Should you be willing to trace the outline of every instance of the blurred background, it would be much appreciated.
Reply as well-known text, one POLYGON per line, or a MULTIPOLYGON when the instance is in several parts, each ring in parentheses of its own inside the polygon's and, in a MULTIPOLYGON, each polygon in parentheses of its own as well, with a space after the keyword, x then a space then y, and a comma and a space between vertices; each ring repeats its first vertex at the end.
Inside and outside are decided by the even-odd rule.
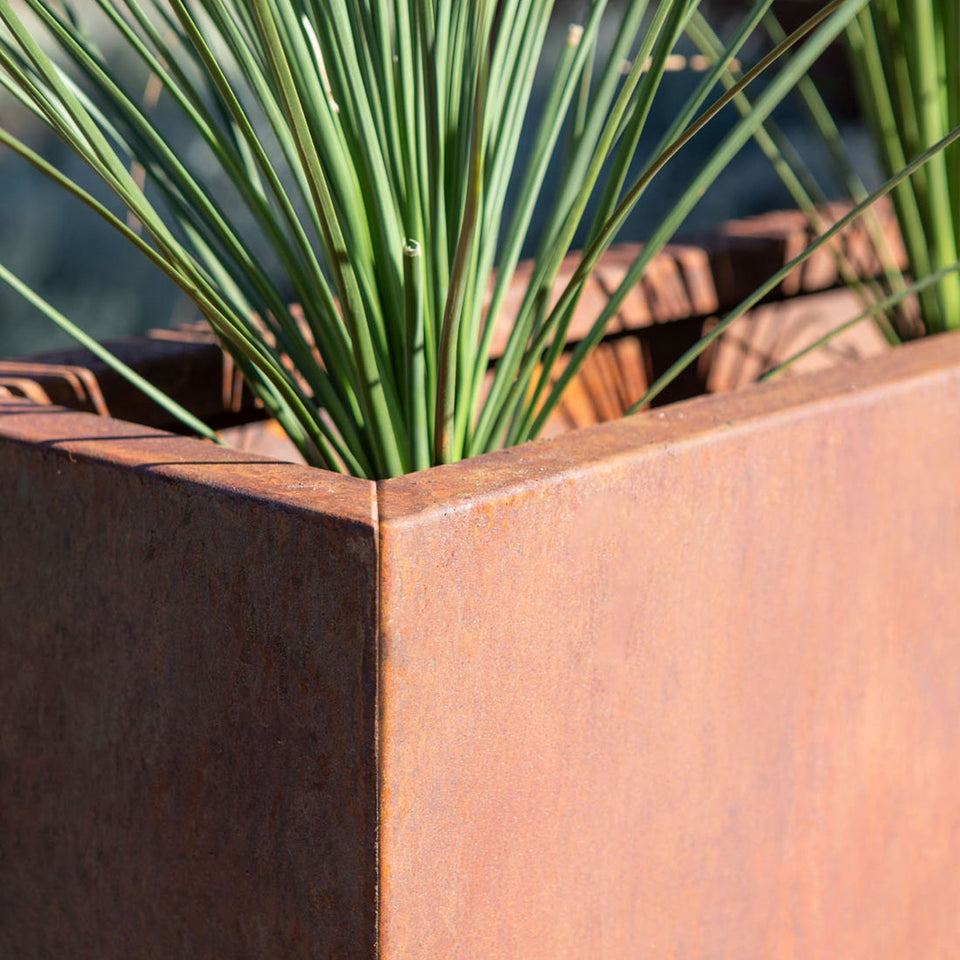
MULTIPOLYGON (((168 280, 87 209, 0 146, 0 260, 84 329, 101 339, 122 337, 197 319, 194 309, 168 280)), ((707 194, 684 225, 684 231, 703 230, 718 222, 793 205, 761 151, 750 144, 707 194)), ((735 115, 729 107, 666 168, 626 227, 621 239, 643 241, 672 200, 672 186, 686 183, 732 123, 735 115)), ((867 184, 878 182, 871 146, 856 111, 841 45, 827 52, 814 74, 867 184)), ((70 346, 72 341, 0 283, 0 355, 13 356, 70 346)), ((0 121, 84 185, 93 183, 59 142, 45 134, 8 100, 0 97, 0 121)), ((787 102, 774 117, 828 190, 831 184, 828 158, 796 101, 787 102)), ((654 143, 699 79, 688 71, 668 74, 649 120, 646 142, 654 143)), ((544 81, 566 36, 567 25, 578 20, 586 4, 580 0, 558 0, 544 59, 544 81)), ((749 0, 708 0, 703 9, 721 36, 730 35, 749 0)), ((778 0, 773 9, 789 30, 819 8, 822 0, 778 0)), ((747 67, 763 54, 760 40, 746 47, 740 58, 747 67)), ((191 151, 190 143, 177 141, 176 127, 171 127, 171 139, 185 155, 191 151)), ((110 56, 109 38, 104 36, 103 49, 110 56)))

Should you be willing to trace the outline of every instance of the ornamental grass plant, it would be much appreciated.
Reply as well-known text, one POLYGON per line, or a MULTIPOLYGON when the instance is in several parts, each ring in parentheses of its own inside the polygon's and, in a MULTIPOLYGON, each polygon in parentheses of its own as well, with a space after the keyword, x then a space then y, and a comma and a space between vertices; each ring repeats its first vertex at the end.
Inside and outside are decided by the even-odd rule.
MULTIPOLYGON (((830 0, 744 74, 735 59, 775 2, 756 0, 729 42, 720 43, 702 15, 700 0, 588 1, 552 71, 543 109, 533 116, 532 94, 553 0, 93 0, 126 56, 139 64, 139 80, 113 68, 91 37, 82 15, 63 0, 0 0, 0 85, 83 159, 100 183, 96 189, 72 179, 6 128, 0 140, 105 219, 190 296, 263 403, 310 463, 371 478, 389 477, 534 438, 626 296, 710 185, 752 137, 769 137, 769 117, 829 43, 863 20, 871 0, 830 0), (678 195, 586 336, 573 347, 560 377, 553 377, 585 280, 653 182, 671 175, 670 161, 729 104, 741 107, 739 118, 678 195), (713 64, 665 133, 652 142, 646 125, 672 53, 689 34, 713 64), (535 250, 531 277, 487 391, 493 335, 523 250, 535 250), (198 146, 183 152, 165 136, 166 108, 187 121, 198 146), (579 238, 584 244, 572 277, 558 290, 560 266, 579 238), (613 24, 610 52, 598 55, 600 36, 613 24)), ((637 407, 649 401, 735 319, 762 298, 793 268, 960 135, 942 130, 938 142, 917 157, 907 150, 892 177, 721 322, 653 385, 637 407)), ((116 369, 126 368, 1 265, 0 277, 116 369)), ((214 434, 140 380, 141 386, 200 433, 214 434)), ((790 163, 773 140, 767 149, 789 175, 790 163)), ((864 306, 873 315, 910 290, 864 306)))

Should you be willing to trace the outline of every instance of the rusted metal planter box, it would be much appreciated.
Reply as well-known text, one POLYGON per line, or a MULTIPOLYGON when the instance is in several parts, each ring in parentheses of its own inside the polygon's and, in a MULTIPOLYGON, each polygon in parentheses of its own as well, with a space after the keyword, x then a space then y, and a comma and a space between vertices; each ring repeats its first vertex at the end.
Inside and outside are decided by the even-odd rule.
POLYGON ((334 958, 372 960, 625 958, 953 957, 960 935, 960 590, 960 336, 950 334, 847 366, 732 394, 697 399, 449 467, 375 484, 222 449, 141 426, 8 396, 0 406, 0 956, 15 958, 334 958))

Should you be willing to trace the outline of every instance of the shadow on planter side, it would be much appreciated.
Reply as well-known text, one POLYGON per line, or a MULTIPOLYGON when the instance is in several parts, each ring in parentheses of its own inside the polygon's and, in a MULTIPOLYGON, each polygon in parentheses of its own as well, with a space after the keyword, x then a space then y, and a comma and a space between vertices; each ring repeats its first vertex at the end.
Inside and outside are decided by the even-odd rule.
POLYGON ((9 400, 0 404, 0 474, 5 503, 0 514, 0 956, 14 958, 373 956, 376 798, 374 749, 377 550, 374 507, 369 485, 305 468, 275 464, 110 419, 9 400))

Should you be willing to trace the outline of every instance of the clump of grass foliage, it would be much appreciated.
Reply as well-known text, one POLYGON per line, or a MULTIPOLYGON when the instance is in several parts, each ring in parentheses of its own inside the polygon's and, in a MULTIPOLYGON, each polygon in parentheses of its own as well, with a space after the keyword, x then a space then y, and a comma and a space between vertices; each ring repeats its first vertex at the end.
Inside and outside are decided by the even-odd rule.
MULTIPOLYGON (((86 31, 80 14, 64 0, 0 0, 0 84, 86 161, 107 192, 96 195, 39 156, 9 130, 0 130, 0 140, 88 205, 146 255, 194 301, 259 396, 311 463, 368 477, 387 477, 533 438, 654 254, 670 239, 699 198, 751 137, 763 135, 770 115, 827 45, 858 20, 870 0, 831 0, 742 77, 733 62, 774 2, 757 0, 728 44, 719 44, 702 15, 699 0, 629 0, 608 11, 606 0, 585 2, 583 24, 571 28, 538 117, 527 115, 553 2, 544 0, 92 0, 115 33, 113 45, 140 62, 154 92, 186 121, 203 149, 182 153, 167 143, 160 115, 143 104, 143 89, 113 68, 86 31), (551 378, 586 278, 656 177, 669 176, 670 160, 727 105, 737 103, 742 115, 679 194, 555 384, 551 378), (686 33, 695 37, 714 63, 665 134, 650 144, 646 125, 670 55, 686 33), (523 249, 535 247, 534 270, 488 393, 483 393, 494 329, 523 249), (577 269, 553 302, 558 272, 579 231, 587 236, 577 269), (600 30, 614 17, 613 46, 599 63, 600 30), (746 89, 764 73, 766 82, 747 108, 746 89), (545 224, 535 238, 530 229, 538 210, 545 224)), ((933 154, 908 164, 817 242, 824 243, 933 154)), ((2 267, 0 276, 95 351, 101 349, 2 267)), ((710 340, 782 279, 785 269, 715 328, 710 340)), ((707 344, 705 339, 647 392, 646 403, 707 344)))
MULTIPOLYGON (((875 0, 850 23, 847 37, 861 102, 888 175, 902 168, 907 159, 936 144, 960 123, 960 4, 955 0, 875 0)), ((919 280, 946 274, 919 294, 924 325, 928 333, 960 328, 960 275, 948 269, 960 259, 960 145, 953 144, 897 187, 893 197, 912 276, 919 280)))

